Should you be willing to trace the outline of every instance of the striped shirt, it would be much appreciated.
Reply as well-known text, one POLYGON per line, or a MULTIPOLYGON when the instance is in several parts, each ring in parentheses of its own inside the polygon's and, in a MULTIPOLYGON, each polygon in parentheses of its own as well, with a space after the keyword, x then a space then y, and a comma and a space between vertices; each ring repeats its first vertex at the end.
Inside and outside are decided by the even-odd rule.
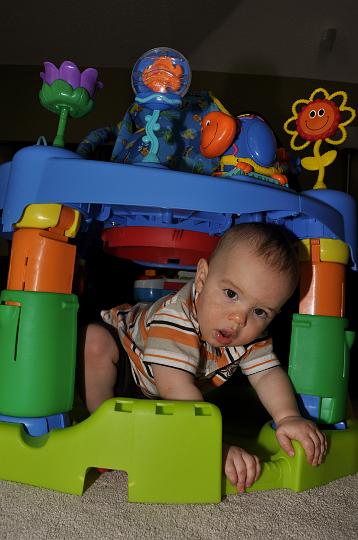
POLYGON ((132 307, 118 306, 107 311, 102 311, 101 315, 104 321, 114 326, 118 331, 121 342, 129 358, 134 379, 144 394, 150 397, 159 397, 152 371, 151 364, 159 364, 187 371, 194 375, 198 388, 221 386, 234 372, 239 365, 244 375, 251 375, 276 366, 280 364, 273 350, 271 338, 262 337, 247 345, 215 348, 201 339, 199 325, 196 317, 195 300, 196 295, 194 282, 191 281, 175 294, 164 297, 151 304, 139 303, 132 307))

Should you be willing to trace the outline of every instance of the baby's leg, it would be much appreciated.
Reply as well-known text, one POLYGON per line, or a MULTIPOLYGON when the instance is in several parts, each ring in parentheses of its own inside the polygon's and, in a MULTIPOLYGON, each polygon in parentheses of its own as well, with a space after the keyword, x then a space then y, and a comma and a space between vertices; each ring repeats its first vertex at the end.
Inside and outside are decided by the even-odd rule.
POLYGON ((80 342, 80 349, 83 355, 82 370, 84 378, 84 397, 85 403, 90 413, 92 412, 107 399, 114 397, 114 388, 117 377, 117 365, 119 358, 119 352, 117 344, 111 334, 105 327, 98 324, 90 324, 84 330, 82 337, 82 345, 80 342))

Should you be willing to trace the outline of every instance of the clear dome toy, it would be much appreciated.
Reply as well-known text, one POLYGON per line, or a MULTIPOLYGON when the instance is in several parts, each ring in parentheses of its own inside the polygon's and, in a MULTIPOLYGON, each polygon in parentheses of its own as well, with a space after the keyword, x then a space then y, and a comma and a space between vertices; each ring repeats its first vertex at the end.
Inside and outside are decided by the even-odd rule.
POLYGON ((132 86, 136 96, 135 101, 154 109, 165 109, 179 106, 181 103, 181 98, 187 93, 191 80, 191 72, 188 60, 179 52, 173 49, 166 47, 158 47, 150 50, 145 53, 139 58, 134 66, 132 73, 132 86))

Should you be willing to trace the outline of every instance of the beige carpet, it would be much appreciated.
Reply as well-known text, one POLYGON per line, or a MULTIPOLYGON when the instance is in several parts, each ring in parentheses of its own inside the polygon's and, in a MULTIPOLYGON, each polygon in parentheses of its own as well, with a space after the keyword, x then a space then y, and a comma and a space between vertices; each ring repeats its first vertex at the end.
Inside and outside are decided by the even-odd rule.
POLYGON ((81 497, 0 481, 0 539, 122 539, 130 540, 145 539, 168 540, 281 539, 358 539, 358 475, 338 480, 322 487, 299 493, 281 490, 229 496, 219 504, 201 505, 149 505, 127 502, 127 480, 125 474, 117 471, 103 474, 81 497))

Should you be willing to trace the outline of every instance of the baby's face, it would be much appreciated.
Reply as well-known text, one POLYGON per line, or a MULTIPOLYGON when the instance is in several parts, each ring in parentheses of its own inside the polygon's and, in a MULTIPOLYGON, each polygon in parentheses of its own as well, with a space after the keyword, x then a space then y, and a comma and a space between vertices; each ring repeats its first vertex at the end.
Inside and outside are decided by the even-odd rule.
POLYGON ((249 343, 260 336, 271 321, 292 294, 292 283, 285 273, 279 271, 266 264, 262 257, 256 255, 245 246, 237 246, 218 260, 214 261, 209 268, 207 263, 203 258, 199 262, 195 280, 198 295, 196 301, 197 315, 202 339, 215 347, 223 347, 243 345, 249 343))

